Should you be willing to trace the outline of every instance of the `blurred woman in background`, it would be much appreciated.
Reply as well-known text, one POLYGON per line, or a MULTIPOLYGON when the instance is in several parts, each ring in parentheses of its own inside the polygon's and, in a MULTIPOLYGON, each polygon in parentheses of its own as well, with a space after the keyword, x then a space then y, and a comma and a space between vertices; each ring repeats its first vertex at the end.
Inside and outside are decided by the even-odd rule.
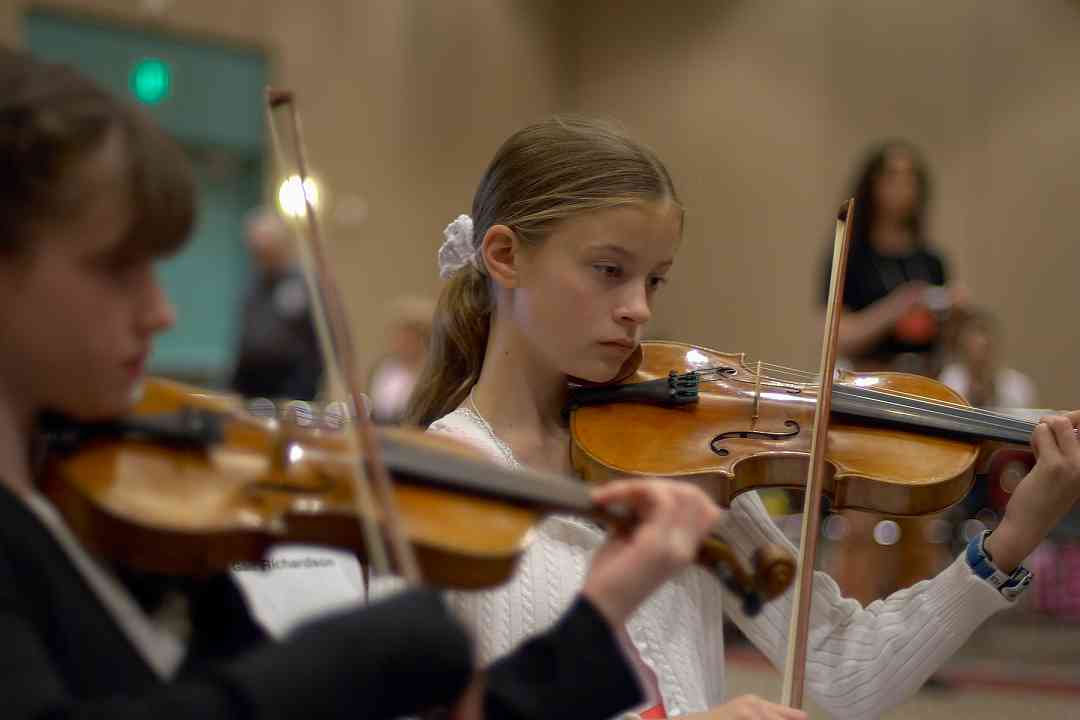
MULTIPOLYGON (((945 327, 951 312, 964 301, 964 292, 951 286, 945 259, 930 244, 925 226, 930 189, 929 170, 919 151, 906 140, 890 140, 870 149, 862 163, 854 187, 855 209, 838 338, 838 351, 845 366, 860 371, 898 371, 936 377, 943 363, 945 327)), ((825 525, 830 537, 839 540, 832 573, 847 595, 866 603, 936 574, 949 560, 942 542, 948 539, 947 528, 938 517, 889 520, 867 512, 845 511, 825 525)), ((828 300, 832 246, 822 273, 821 301, 828 300)))

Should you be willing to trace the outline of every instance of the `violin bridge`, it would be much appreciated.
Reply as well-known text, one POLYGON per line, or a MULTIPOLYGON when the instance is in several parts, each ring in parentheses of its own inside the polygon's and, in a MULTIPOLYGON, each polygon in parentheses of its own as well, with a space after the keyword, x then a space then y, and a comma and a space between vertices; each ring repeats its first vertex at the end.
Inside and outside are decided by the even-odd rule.
POLYGON ((752 418, 752 428, 754 423, 755 424, 759 417, 760 392, 761 386, 761 378, 762 362, 758 359, 756 370, 753 411, 752 418))

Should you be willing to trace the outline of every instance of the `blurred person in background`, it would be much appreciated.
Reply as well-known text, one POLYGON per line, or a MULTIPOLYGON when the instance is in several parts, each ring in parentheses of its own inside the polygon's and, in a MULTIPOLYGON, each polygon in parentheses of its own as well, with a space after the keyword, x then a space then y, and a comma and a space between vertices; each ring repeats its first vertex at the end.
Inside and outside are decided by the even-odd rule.
MULTIPOLYGON (((925 227, 930 188, 929 170, 919 151, 906 140, 889 140, 871 149, 860 166, 854 185, 855 206, 838 339, 839 364, 861 372, 897 371, 937 377, 943 363, 945 328, 953 310, 963 305, 965 292, 952 286, 944 258, 931 247, 925 227)), ((942 543, 948 540, 947 526, 940 517, 888 519, 866 512, 844 511, 826 524, 827 536, 838 541, 832 573, 846 594, 865 604, 933 575, 949 562, 942 543)), ((831 246, 822 273, 821 302, 827 302, 832 261, 831 246)))
MULTIPOLYGON (((862 164, 854 187, 855 208, 843 301, 845 311, 840 320, 839 351, 848 366, 860 371, 900 371, 935 377, 940 373, 944 351, 944 323, 953 307, 962 306, 967 293, 950 285, 945 259, 931 247, 926 232, 926 217, 930 188, 929 170, 917 149, 906 141, 892 140, 871 149, 862 164)), ((831 246, 822 272, 822 303, 827 300, 832 257, 831 246)))
POLYGON ((372 417, 375 422, 385 424, 398 424, 403 420, 407 405, 416 381, 427 355, 435 304, 430 299, 415 297, 403 297, 393 304, 386 330, 387 351, 375 364, 370 375, 368 393, 371 399, 372 417))
POLYGON ((939 379, 962 395, 975 407, 1004 411, 1010 409, 1033 408, 1036 398, 1035 385, 1029 377, 1020 371, 1003 365, 1000 356, 1000 335, 998 322, 987 310, 969 307, 957 313, 952 330, 951 353, 939 379))
MULTIPOLYGON (((949 359, 938 379, 962 395, 972 406, 1021 417, 1030 420, 1049 411, 1034 409, 1036 400, 1035 384, 1027 375, 1018 370, 1003 365, 1000 355, 1000 335, 998 323, 987 310, 976 308, 966 308, 957 314, 951 334, 949 359)), ((977 481, 954 515, 960 523, 972 518, 992 527, 1004 509, 1009 495, 1000 487, 990 487, 987 483, 977 481)))
POLYGON ((258 208, 250 215, 246 228, 246 242, 255 270, 252 283, 244 302, 237 361, 230 383, 230 389, 247 397, 278 399, 313 400, 319 389, 323 371, 320 348, 312 316, 310 298, 291 234, 284 220, 270 208, 258 208))

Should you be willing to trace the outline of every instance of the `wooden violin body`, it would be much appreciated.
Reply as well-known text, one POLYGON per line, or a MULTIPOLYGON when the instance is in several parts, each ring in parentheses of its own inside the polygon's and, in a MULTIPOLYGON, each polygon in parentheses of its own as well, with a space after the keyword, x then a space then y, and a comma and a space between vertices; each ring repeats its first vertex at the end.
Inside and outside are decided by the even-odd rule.
MULTIPOLYGON (((246 415, 235 400, 164 380, 150 379, 125 429, 79 429, 83 436, 49 462, 41 485, 74 530, 92 550, 124 565, 161 573, 198 576, 220 571, 242 562, 259 563, 271 545, 284 542, 330 546, 367 556, 355 493, 352 460, 341 432, 287 426, 246 415)), ((542 473, 508 470, 482 460, 476 451, 445 437, 399 428, 380 428, 377 432, 386 466, 394 476, 393 490, 400 518, 425 580, 437 586, 467 589, 489 588, 509 580, 538 520, 551 511, 597 517, 587 489, 581 483, 542 473)), ((726 545, 709 539, 700 549, 699 561, 715 571, 754 608, 786 590, 793 576, 793 560, 781 548, 764 548, 756 558, 752 574, 742 568, 726 545)), ((385 520, 376 513, 372 519, 382 528, 385 520)), ((617 522, 633 521, 628 517, 607 517, 617 522)))
MULTIPOLYGON (((192 407, 221 414, 224 436, 206 442, 164 443, 157 439, 107 439, 88 442, 74 454, 52 460, 45 474, 45 490, 79 536, 99 553, 130 566, 166 573, 197 576, 226 569, 238 562, 260 562, 269 546, 281 542, 318 544, 366 554, 341 433, 295 427, 286 432, 237 413, 240 407, 230 399, 161 380, 149 380, 134 415, 153 416, 192 407)), ((454 587, 484 587, 501 583, 511 575, 539 511, 518 504, 426 486, 396 484, 396 500, 428 581, 454 587)), ((457 444, 408 430, 379 430, 385 445, 404 444, 438 449, 444 454, 473 455, 457 444)))
MULTIPOLYGON (((599 481, 613 475, 644 474, 675 477, 695 481, 723 505, 747 489, 805 487, 817 396, 815 384, 776 380, 744 361, 744 356, 673 342, 643 342, 643 363, 626 384, 663 381, 672 374, 700 373, 696 402, 668 405, 634 401, 587 404, 571 411, 572 459, 576 470, 587 480, 599 481)), ((864 397, 893 394, 944 403, 946 407, 967 406, 962 397, 936 380, 902 373, 842 373, 837 378, 827 444, 825 490, 835 508, 853 508, 901 516, 923 515, 940 511, 963 499, 971 487, 984 440, 969 434, 899 424, 850 414, 875 409, 864 397)))

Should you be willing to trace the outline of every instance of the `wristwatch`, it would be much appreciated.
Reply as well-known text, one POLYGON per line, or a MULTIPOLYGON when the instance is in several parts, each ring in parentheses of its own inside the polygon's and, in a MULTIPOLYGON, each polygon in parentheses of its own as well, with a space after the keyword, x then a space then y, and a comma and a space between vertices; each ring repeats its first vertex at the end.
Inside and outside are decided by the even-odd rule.
POLYGON ((1020 565, 1010 574, 1005 573, 996 566, 984 547, 985 540, 991 531, 985 530, 969 542, 966 553, 966 561, 976 575, 990 583, 994 587, 1008 600, 1013 601, 1028 588, 1034 575, 1028 569, 1020 565))

